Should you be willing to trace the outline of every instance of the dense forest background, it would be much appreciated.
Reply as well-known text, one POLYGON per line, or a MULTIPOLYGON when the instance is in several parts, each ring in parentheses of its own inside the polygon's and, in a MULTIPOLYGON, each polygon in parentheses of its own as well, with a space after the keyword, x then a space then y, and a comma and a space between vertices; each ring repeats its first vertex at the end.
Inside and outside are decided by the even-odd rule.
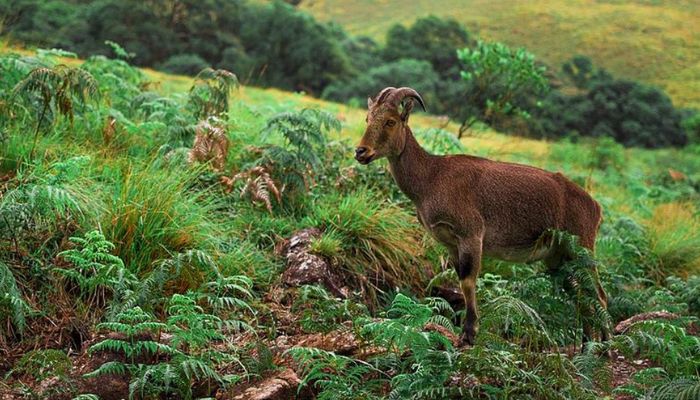
MULTIPOLYGON (((207 66, 235 71, 243 83, 299 91, 327 99, 363 104, 366 96, 388 85, 398 86, 409 81, 431 104, 430 113, 447 115, 462 124, 461 135, 478 120, 507 132, 539 138, 553 138, 565 136, 609 136, 626 145, 647 147, 680 146, 699 140, 700 118, 695 110, 676 107, 664 91, 640 82, 618 77, 593 64, 590 58, 572 52, 563 64, 547 66, 536 60, 547 80, 540 85, 529 79, 516 83, 508 81, 516 72, 489 70, 476 79, 464 79, 461 73, 471 68, 468 60, 458 58, 457 49, 479 49, 479 38, 455 20, 432 17, 419 18, 409 27, 398 24, 389 27, 380 43, 369 37, 348 35, 339 25, 322 23, 282 1, 268 3, 222 0, 192 1, 66 1, 6 0, 0 3, 0 12, 4 18, 1 32, 21 42, 69 50, 81 56, 110 53, 105 40, 117 42, 133 55, 132 61, 135 65, 152 67, 173 73, 194 75, 207 66)), ((516 48, 494 52, 494 57, 508 57, 516 48)))

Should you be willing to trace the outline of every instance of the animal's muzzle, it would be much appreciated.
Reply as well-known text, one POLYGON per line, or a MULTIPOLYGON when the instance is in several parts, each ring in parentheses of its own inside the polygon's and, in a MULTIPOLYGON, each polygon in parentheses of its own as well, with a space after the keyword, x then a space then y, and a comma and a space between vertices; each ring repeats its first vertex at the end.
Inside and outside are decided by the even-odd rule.
POLYGON ((370 154, 370 153, 366 147, 357 147, 355 150, 355 159, 362 164, 367 164, 372 161, 374 154, 370 154))

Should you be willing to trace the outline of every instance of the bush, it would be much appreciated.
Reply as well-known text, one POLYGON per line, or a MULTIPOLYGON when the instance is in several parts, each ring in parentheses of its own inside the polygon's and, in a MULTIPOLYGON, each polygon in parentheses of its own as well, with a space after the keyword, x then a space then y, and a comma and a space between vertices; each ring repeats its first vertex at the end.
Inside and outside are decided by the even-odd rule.
POLYGON ((342 101, 354 101, 360 104, 364 105, 368 96, 374 96, 382 89, 389 86, 400 87, 409 84, 419 92, 428 106, 436 100, 437 94, 436 90, 439 78, 429 62, 412 59, 402 59, 397 61, 384 64, 368 71, 349 81, 339 81, 331 84, 324 91, 322 97, 342 101))
POLYGON ((159 68, 167 72, 178 74, 194 76, 202 70, 210 66, 203 58, 196 54, 181 54, 172 56, 159 66, 159 68))
POLYGON ((537 97, 546 93, 549 89, 548 83, 544 76, 545 68, 537 64, 533 55, 522 48, 512 49, 501 43, 487 43, 480 41, 474 49, 466 48, 456 51, 462 66, 461 76, 468 86, 464 95, 467 101, 464 107, 462 122, 459 132, 460 136, 477 120, 492 123, 499 123, 510 117, 529 117, 529 113, 535 109, 537 97))
POLYGON ((586 136, 609 136, 626 146, 637 146, 651 148, 670 146, 684 146, 689 139, 681 126, 682 113, 674 107, 669 97, 662 90, 636 82, 611 78, 595 80, 585 94, 570 96, 565 95, 560 92, 552 92, 538 111, 530 124, 533 132, 538 136, 551 138, 564 136, 573 133, 586 136))

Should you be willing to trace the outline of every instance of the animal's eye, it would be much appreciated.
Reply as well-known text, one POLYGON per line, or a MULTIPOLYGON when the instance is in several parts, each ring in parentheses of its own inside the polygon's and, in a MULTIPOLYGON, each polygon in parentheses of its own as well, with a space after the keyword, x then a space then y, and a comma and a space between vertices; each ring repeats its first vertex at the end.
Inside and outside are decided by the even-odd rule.
POLYGON ((390 119, 386 121, 385 124, 388 127, 392 127, 397 123, 394 120, 390 119))

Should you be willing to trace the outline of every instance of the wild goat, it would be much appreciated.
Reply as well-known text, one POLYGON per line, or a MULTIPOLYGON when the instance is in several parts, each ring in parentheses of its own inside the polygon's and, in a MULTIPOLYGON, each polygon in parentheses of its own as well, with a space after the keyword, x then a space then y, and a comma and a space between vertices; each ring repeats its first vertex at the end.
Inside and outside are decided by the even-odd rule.
MULTIPOLYGON (((368 98, 367 128, 355 153, 355 159, 364 165, 382 157, 388 157, 391 172, 399 187, 415 204, 419 221, 435 238, 449 249, 450 261, 458 275, 466 306, 462 343, 473 344, 478 327, 478 318, 475 283, 480 271, 482 254, 507 261, 526 262, 541 260, 552 270, 571 256, 553 240, 545 240, 551 229, 566 231, 579 237, 581 245, 593 251, 597 232, 601 219, 601 208, 591 196, 563 175, 524 165, 495 161, 468 155, 435 156, 428 153, 416 141, 407 122, 415 100, 426 110, 421 96, 412 88, 384 88, 375 98, 368 98)), ((607 296, 596 280, 597 297, 603 307, 607 307, 607 296)), ((584 327, 584 331, 590 334, 590 327, 584 327)))

